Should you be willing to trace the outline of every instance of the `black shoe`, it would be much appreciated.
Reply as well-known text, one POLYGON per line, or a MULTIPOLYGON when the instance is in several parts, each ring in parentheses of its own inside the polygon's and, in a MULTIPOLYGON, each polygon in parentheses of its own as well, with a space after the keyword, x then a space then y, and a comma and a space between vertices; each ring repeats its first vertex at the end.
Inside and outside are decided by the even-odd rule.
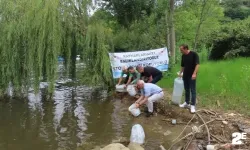
POLYGON ((148 112, 146 115, 146 117, 148 117, 153 116, 153 112, 148 112))

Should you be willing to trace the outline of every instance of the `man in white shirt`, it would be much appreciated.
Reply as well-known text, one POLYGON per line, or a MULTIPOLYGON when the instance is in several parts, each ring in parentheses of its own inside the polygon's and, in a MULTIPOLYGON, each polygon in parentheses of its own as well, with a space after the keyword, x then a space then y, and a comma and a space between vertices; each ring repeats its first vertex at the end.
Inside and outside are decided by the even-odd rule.
POLYGON ((140 91, 141 89, 141 95, 137 101, 134 103, 136 103, 136 107, 139 108, 141 105, 146 104, 148 108, 148 111, 146 116, 149 117, 152 115, 153 115, 153 103, 158 101, 162 99, 163 99, 164 95, 163 90, 158 86, 154 84, 150 83, 144 83, 144 81, 143 80, 139 80, 137 83, 137 87, 140 91))

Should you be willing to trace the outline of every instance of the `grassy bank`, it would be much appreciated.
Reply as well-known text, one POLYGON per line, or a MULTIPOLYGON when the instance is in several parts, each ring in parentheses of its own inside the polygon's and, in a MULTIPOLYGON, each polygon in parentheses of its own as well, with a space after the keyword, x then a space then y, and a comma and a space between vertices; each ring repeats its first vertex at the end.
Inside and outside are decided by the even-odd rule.
MULTIPOLYGON (((201 64, 199 72, 197 79, 197 88, 199 104, 197 104, 201 106, 212 107, 218 107, 218 100, 221 108, 227 110, 234 110, 250 115, 250 66, 250 59, 242 58, 230 60, 223 61, 211 62, 209 61, 205 63, 201 64)), ((161 87, 169 89, 169 92, 172 93, 173 83, 174 80, 177 76, 176 72, 178 72, 181 66, 177 65, 158 83, 161 87)))

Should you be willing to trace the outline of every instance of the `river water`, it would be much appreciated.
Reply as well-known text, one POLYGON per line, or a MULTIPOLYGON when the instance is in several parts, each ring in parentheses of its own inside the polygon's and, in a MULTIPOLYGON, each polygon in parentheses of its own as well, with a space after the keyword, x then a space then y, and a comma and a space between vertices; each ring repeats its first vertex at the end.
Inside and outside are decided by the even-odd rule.
POLYGON ((70 87, 58 84, 57 84, 55 92, 52 100, 46 99, 46 94, 42 89, 36 96, 31 89, 27 99, 20 99, 0 100, 0 150, 90 150, 96 146, 103 146, 111 143, 112 141, 120 139, 125 139, 129 140, 131 129, 134 124, 138 123, 142 125, 145 131, 146 137, 146 142, 144 146, 146 150, 158 150, 160 145, 162 145, 167 148, 171 143, 170 141, 179 134, 181 129, 180 126, 172 126, 163 121, 164 117, 159 115, 147 119, 143 114, 139 117, 135 118, 128 113, 128 106, 133 103, 133 99, 122 100, 118 98, 108 96, 107 92, 102 90, 94 89, 84 86, 70 87))

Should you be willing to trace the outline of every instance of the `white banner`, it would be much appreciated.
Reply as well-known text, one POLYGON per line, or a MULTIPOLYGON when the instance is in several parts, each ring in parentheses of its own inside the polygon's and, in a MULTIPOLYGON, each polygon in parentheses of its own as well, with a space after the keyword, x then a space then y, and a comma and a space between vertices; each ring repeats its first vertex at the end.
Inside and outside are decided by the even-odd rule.
POLYGON ((113 74, 114 79, 115 78, 119 78, 121 74, 122 70, 122 66, 127 66, 127 67, 131 66, 135 67, 139 65, 146 66, 151 66, 156 68, 162 71, 167 71, 169 62, 168 52, 167 48, 161 48, 159 49, 150 50, 142 51, 131 52, 113 53, 109 53, 110 60, 113 74))

